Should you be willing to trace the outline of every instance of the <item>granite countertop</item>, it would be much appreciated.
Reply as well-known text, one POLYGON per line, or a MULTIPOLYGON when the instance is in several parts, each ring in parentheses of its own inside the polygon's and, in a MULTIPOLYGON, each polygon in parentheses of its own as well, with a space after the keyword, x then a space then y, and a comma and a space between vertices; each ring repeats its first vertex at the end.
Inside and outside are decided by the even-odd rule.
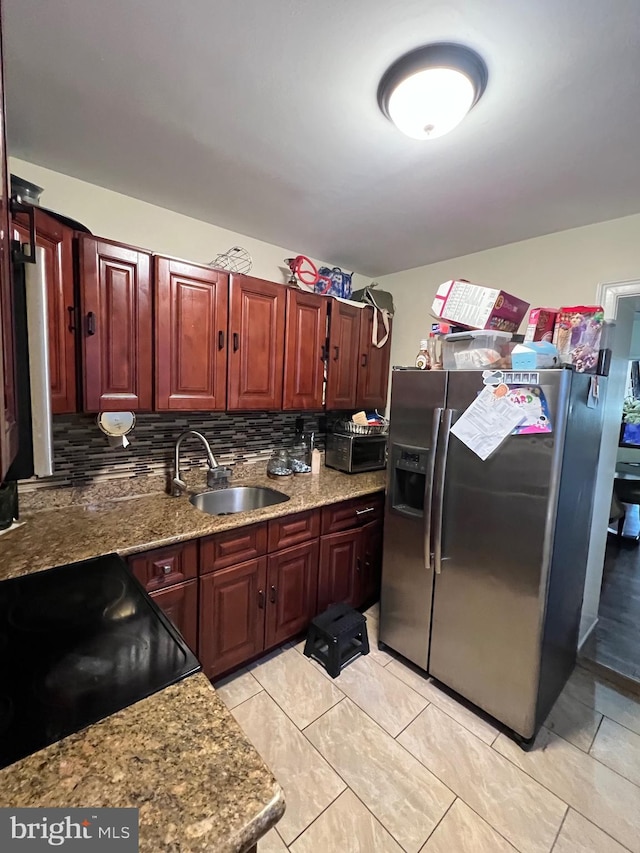
MULTIPOLYGON (((24 512, 20 518, 27 523, 0 536, 0 581, 57 566, 113 552, 125 555, 204 536, 225 530, 318 507, 383 490, 385 486, 386 471, 349 475, 322 466, 319 475, 296 476, 276 481, 267 477, 263 465, 259 471, 230 484, 269 486, 289 495, 291 500, 270 507, 226 516, 211 516, 193 507, 186 495, 176 499, 161 492, 140 496, 24 512)), ((207 490, 200 471, 201 482, 196 491, 207 490)))
POLYGON ((282 790, 203 674, 192 676, 0 771, 0 804, 13 807, 139 807, 141 853, 208 851, 212 853, 245 853, 282 817, 285 806, 282 790))

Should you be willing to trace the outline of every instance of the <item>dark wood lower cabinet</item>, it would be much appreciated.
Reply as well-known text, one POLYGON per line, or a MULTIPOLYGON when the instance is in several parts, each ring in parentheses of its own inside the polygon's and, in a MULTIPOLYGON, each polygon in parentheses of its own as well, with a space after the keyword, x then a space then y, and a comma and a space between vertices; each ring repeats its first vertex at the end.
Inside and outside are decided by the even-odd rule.
POLYGON ((276 553, 268 557, 268 583, 265 637, 265 649, 277 645, 304 630, 314 616, 316 611, 319 545, 317 540, 276 553))
POLYGON ((196 655, 197 653, 198 634, 197 629, 198 610, 197 605, 198 594, 197 581, 193 580, 188 582, 174 585, 160 591, 152 593, 150 597, 156 602, 180 632, 187 644, 196 655))
POLYGON ((379 591, 382 554, 382 496, 372 495, 263 522, 221 532, 210 536, 130 556, 129 567, 157 603, 170 618, 199 659, 206 675, 213 680, 304 632, 315 615, 335 603, 344 602, 358 608, 374 601, 379 591), (322 529, 336 531, 319 536, 322 516, 322 529))
POLYGON ((355 606, 358 591, 357 574, 360 546, 360 529, 353 529, 320 537, 320 560, 318 578, 318 599, 317 608, 318 612, 323 612, 329 605, 342 602, 355 606))
POLYGON ((356 607, 360 607, 370 603, 376 598, 380 590, 382 563, 382 552, 383 530, 382 524, 376 521, 367 524, 361 528, 360 560, 357 583, 356 607))
POLYGON ((199 655, 205 674, 210 677, 216 676, 246 661, 258 654, 264 647, 266 570, 267 564, 266 556, 214 572, 200 578, 200 610, 199 655))
POLYGON ((329 605, 343 602, 359 608, 375 599, 380 587, 382 556, 382 525, 380 521, 372 521, 362 527, 322 536, 320 540, 320 559, 318 579, 318 600, 317 611, 322 613, 329 605))

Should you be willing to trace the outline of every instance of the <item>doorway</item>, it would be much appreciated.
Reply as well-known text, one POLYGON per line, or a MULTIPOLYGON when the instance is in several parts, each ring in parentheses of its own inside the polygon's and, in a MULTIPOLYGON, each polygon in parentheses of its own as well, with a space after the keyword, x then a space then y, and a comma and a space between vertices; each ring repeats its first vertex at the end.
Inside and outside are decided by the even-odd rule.
POLYGON ((604 402, 604 421, 590 541, 589 561, 583 606, 582 632, 580 654, 583 664, 607 677, 624 683, 626 687, 640 692, 640 549, 636 535, 640 530, 638 507, 640 503, 640 444, 629 457, 629 448, 625 447, 638 431, 622 427, 624 399, 637 393, 640 402, 640 385, 634 383, 629 361, 640 361, 640 281, 600 285, 600 302, 605 308, 606 319, 615 321, 616 329, 612 344, 612 361, 604 402))

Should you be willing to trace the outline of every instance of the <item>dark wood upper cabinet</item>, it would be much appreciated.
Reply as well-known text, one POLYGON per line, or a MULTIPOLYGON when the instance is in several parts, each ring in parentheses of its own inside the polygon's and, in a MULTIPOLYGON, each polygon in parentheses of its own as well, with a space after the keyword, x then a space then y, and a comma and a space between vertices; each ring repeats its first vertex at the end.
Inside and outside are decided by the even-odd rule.
POLYGON ((150 253, 128 246, 83 234, 79 239, 80 257, 80 280, 82 345, 84 376, 84 410, 88 412, 107 411, 150 411, 152 407, 152 368, 151 257, 150 253))
POLYGON ((263 557, 211 573, 200 578, 199 657, 206 675, 211 678, 224 672, 258 654, 264 647, 266 565, 268 558, 263 557))
POLYGON ((156 255, 154 259, 155 285, 155 334, 156 410, 192 410, 207 411, 224 410, 226 406, 228 275, 221 271, 156 255))
POLYGON ((286 288, 282 285, 244 275, 232 274, 230 281, 227 410, 274 410, 282 408, 286 288))
MULTIPOLYGON (((52 412, 57 415, 77 412, 76 373, 76 312, 74 292, 73 230, 37 208, 33 212, 35 217, 36 245, 44 251, 44 259, 47 290, 48 340, 51 398, 52 412)), ((22 244, 29 242, 29 230, 25 214, 18 214, 12 223, 13 237, 22 244)))
MULTIPOLYGON (((375 317, 373 308, 368 307, 361 310, 360 341, 360 349, 357 382, 357 392, 355 408, 367 410, 382 409, 386 406, 389 374, 391 343, 391 333, 382 347, 376 347, 372 342, 373 326, 375 317)), ((383 339, 385 332, 383 324, 378 319, 378 332, 379 340, 383 339)))
POLYGON ((11 255, 9 218, 9 200, 7 168, 3 68, 2 51, 2 29, 1 24, 2 12, 0 3, 0 483, 4 477, 18 450, 17 400, 15 390, 13 295, 13 290, 11 274, 11 255))
POLYGON ((281 551, 268 557, 267 584, 267 610, 265 632, 265 649, 281 643, 304 630, 315 615, 317 594, 318 560, 319 546, 316 540, 281 551))
POLYGON ((358 367, 358 357, 360 342, 360 316, 363 309, 332 299, 331 310, 327 372, 326 409, 354 409, 356 405, 356 390, 358 367))
POLYGON ((327 337, 327 311, 328 299, 323 296, 292 288, 287 287, 283 406, 283 410, 317 410, 323 407, 324 360, 327 337))

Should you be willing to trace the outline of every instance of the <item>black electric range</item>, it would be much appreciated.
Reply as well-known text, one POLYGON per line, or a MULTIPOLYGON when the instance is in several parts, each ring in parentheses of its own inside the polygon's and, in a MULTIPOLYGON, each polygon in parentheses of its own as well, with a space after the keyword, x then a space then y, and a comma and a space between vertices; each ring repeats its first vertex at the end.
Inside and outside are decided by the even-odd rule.
POLYGON ((200 670, 200 665, 176 629, 130 573, 122 559, 114 554, 0 582, 0 768, 5 766, 146 697, 200 670))

